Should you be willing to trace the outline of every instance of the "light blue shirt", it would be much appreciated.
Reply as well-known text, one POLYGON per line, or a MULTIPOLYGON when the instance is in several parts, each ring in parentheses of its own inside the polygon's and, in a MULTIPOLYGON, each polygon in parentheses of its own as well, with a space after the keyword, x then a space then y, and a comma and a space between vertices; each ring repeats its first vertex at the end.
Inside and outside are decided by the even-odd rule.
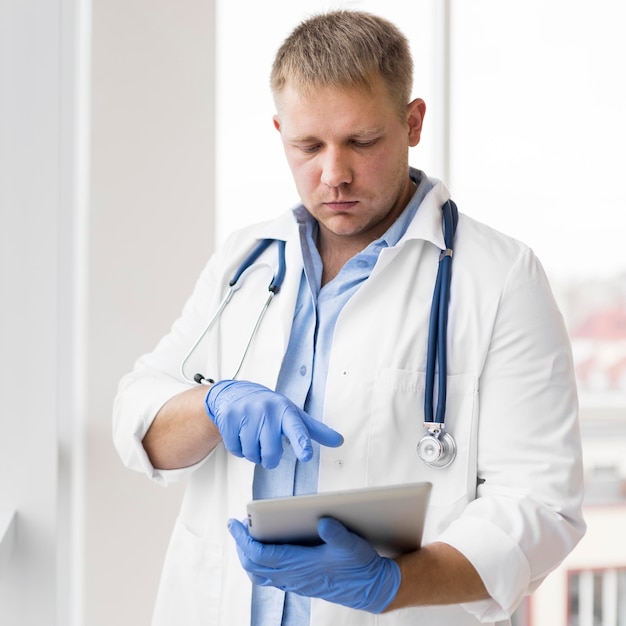
MULTIPOLYGON (((411 169, 410 176, 418 186, 411 200, 403 212, 382 237, 374 241, 347 262, 333 280, 321 287, 322 261, 316 246, 318 224, 302 205, 293 210, 298 223, 304 263, 289 342, 278 378, 276 390, 289 398, 314 418, 323 421, 323 407, 328 367, 335 325, 342 308, 370 275, 383 248, 396 245, 405 233, 423 199, 433 186, 421 171, 411 169)), ((278 467, 269 471, 258 464, 254 469, 253 499, 316 493, 319 464, 319 445, 313 441, 313 458, 307 463, 298 462, 289 444, 284 447, 284 454, 278 467)), ((310 623, 310 599, 270 587, 261 587, 254 585, 252 597, 252 626, 302 626, 310 623)))

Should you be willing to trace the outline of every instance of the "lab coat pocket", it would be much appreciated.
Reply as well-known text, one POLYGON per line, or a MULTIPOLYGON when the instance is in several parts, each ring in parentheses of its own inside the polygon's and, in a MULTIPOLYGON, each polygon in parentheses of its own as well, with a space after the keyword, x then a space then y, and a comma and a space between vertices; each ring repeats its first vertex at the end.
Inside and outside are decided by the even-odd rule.
POLYGON ((475 497, 476 481, 476 421, 478 385, 475 377, 471 375, 452 375, 447 377, 447 405, 445 418, 446 430, 453 436, 456 446, 456 458, 447 468, 432 468, 425 465, 417 455, 417 444, 423 435, 425 373, 407 370, 382 369, 378 371, 370 416, 369 437, 368 476, 370 484, 389 484, 426 481, 433 485, 430 501, 429 527, 433 530, 449 523, 467 503, 475 497))
POLYGON ((219 599, 221 591, 222 547, 205 538, 194 535, 179 519, 175 525, 167 552, 159 589, 158 599, 155 608, 152 626, 170 626, 174 624, 185 624, 185 626, 206 626, 218 624, 219 610, 219 599))

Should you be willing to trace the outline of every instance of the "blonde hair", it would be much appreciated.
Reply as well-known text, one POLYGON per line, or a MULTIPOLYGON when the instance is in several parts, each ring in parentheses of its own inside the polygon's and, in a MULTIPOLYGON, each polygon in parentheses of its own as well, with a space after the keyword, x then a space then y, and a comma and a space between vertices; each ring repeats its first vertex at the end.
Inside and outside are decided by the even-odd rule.
POLYGON ((404 114, 411 95, 413 76, 413 64, 407 39, 394 24, 381 17, 362 11, 339 10, 316 15, 302 22, 287 38, 278 50, 271 70, 270 81, 271 89, 277 104, 284 86, 288 83, 301 93, 306 93, 315 87, 326 86, 369 89, 378 76, 382 78, 400 114, 404 114))

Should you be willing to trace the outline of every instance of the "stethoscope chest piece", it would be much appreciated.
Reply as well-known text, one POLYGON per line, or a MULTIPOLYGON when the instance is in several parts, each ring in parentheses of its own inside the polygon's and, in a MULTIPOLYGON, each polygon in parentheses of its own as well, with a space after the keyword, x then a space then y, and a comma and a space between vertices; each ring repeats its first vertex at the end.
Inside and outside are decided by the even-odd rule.
POLYGON ((425 424, 428 431, 419 441, 417 447, 417 453, 420 458, 427 466, 439 469, 444 468, 451 464, 456 455, 456 446, 454 440, 450 434, 446 432, 442 424, 432 423, 425 424))

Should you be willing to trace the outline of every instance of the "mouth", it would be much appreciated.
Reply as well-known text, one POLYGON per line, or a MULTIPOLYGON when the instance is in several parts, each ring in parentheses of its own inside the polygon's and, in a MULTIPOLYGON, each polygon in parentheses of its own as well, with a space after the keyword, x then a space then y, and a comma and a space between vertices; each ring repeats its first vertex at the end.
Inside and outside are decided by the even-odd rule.
POLYGON ((341 200, 343 201, 338 201, 324 202, 324 206, 335 212, 345 212, 350 210, 355 207, 358 203, 358 201, 341 200))

